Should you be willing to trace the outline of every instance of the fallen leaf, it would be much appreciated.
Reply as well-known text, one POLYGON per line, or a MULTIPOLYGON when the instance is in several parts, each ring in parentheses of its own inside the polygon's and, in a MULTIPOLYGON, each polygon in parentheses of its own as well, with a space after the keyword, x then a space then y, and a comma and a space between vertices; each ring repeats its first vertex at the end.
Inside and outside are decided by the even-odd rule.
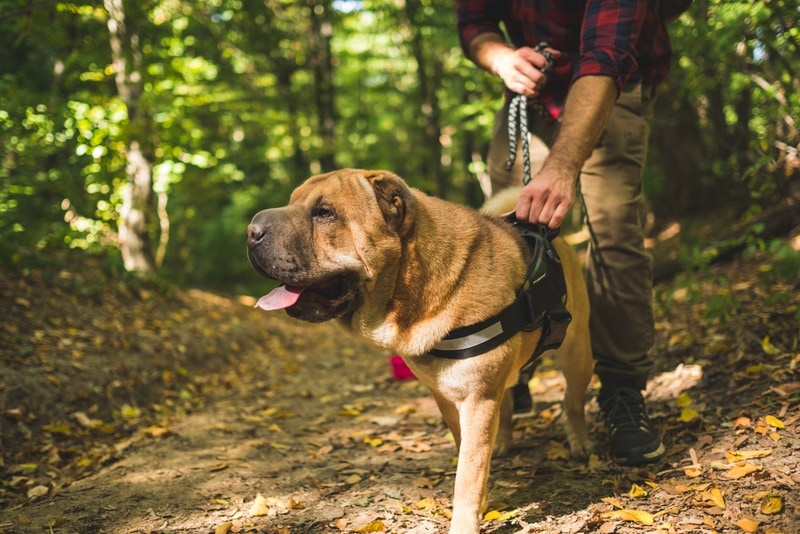
POLYGON ((356 474, 351 475, 345 479, 345 484, 352 485, 357 483, 361 481, 362 480, 360 475, 356 474))
POLYGON ((65 517, 63 516, 59 516, 50 520, 48 523, 48 527, 53 528, 57 528, 63 526, 69 520, 65 517))
POLYGON ((603 497, 601 500, 606 503, 618 509, 624 509, 624 505, 617 498, 611 497, 603 497))
POLYGON ((745 463, 736 464, 727 471, 724 475, 726 478, 733 479, 738 479, 760 470, 763 468, 757 465, 749 464, 745 462, 745 463))
POLYGON ((601 517, 605 519, 618 520, 633 521, 648 526, 654 524, 654 518, 650 513, 640 510, 623 509, 621 510, 615 510, 601 514, 601 517))
POLYGON ((783 429, 785 426, 783 422, 779 419, 776 417, 771 415, 767 415, 765 418, 766 423, 770 426, 774 428, 783 429))
POLYGON ((95 419, 90 418, 83 412, 78 411, 73 413, 72 416, 82 427, 87 428, 96 428, 102 425, 102 421, 95 419))
POLYGON ((364 437, 364 442, 368 445, 375 448, 379 447, 383 444, 383 440, 381 438, 377 437, 376 438, 364 437))
POLYGON ((27 497, 30 499, 35 499, 46 496, 49 492, 49 487, 40 485, 32 488, 27 492, 27 497))
POLYGON ((250 517, 256 517, 265 516, 270 513, 269 506, 265 497, 258 493, 250 509, 250 517))
POLYGON ((732 423, 734 427, 741 427, 748 428, 752 426, 752 423, 750 418, 744 416, 740 416, 742 417, 739 417, 732 423))
POLYGON ((382 521, 378 520, 375 520, 360 528, 355 531, 361 533, 366 533, 383 532, 385 531, 385 527, 382 521))
POLYGON ((772 344, 769 336, 765 336, 762 341, 762 349, 766 354, 771 355, 776 355, 781 352, 779 348, 772 344))
POLYGON ((60 421, 59 421, 43 426, 41 429, 52 434, 56 434, 65 436, 69 436, 72 434, 72 430, 70 428, 67 424, 60 421))
POLYGON ((690 396, 686 393, 682 392, 676 400, 676 406, 680 408, 685 408, 690 406, 693 402, 690 396))
POLYGON ((699 415, 697 411, 691 408, 687 407, 682 409, 679 417, 679 421, 686 423, 690 422, 696 419, 699 415))
POLYGON ((726 504, 721 491, 718 487, 707 491, 702 492, 699 499, 703 502, 711 502, 722 510, 726 510, 726 504))
POLYGON ((169 434, 169 429, 155 425, 153 425, 143 430, 142 433, 153 438, 157 438, 169 434))
POLYGON ((757 532, 760 522, 744 517, 734 522, 736 525, 744 531, 748 533, 753 533, 757 532))
POLYGON ((748 365, 745 370, 745 373, 749 375, 758 375, 762 373, 766 367, 762 364, 756 364, 754 365, 748 365))
POLYGON ((227 521, 223 523, 222 523, 215 528, 214 534, 228 534, 233 526, 233 524, 231 521, 227 521))
POLYGON ((648 496, 648 491, 643 488, 637 484, 633 484, 629 492, 628 496, 631 498, 643 498, 648 496))
POLYGON ((756 450, 748 450, 730 451, 726 452, 726 457, 730 463, 736 463, 743 460, 761 458, 768 456, 773 453, 772 449, 760 449, 756 450))
POLYGON ((696 465, 691 465, 693 466, 688 466, 683 469, 684 473, 687 477, 694 478, 699 477, 703 471, 702 466, 696 465))
POLYGON ((761 501, 760 512, 766 515, 773 515, 782 512, 784 507, 784 499, 783 495, 771 493, 764 496, 761 501))
POLYGON ((491 521, 500 519, 504 516, 503 515, 502 513, 496 510, 491 510, 493 511, 490 511, 484 515, 483 520, 487 521, 491 521))
POLYGON ((421 510, 429 510, 435 508, 436 506, 435 502, 431 498, 426 497, 419 501, 414 504, 414 508, 421 510))

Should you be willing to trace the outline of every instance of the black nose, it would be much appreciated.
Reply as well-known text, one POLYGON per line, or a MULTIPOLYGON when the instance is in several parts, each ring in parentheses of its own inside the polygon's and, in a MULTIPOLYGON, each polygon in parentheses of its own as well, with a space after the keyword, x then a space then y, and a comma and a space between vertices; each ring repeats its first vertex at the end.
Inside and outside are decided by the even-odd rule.
POLYGON ((265 227, 259 224, 252 223, 247 226, 247 238, 248 246, 252 246, 256 245, 263 240, 266 234, 265 227))

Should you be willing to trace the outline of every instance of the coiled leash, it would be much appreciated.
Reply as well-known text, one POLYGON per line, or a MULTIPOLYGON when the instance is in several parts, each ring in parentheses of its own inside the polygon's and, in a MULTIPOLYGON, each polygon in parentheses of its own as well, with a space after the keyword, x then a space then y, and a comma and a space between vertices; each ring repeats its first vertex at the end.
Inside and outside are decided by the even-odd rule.
MULTIPOLYGON (((506 164, 506 170, 511 170, 516 160, 518 136, 522 138, 523 158, 523 184, 527 185, 532 178, 531 173, 531 165, 529 149, 528 111, 529 99, 521 94, 515 94, 510 101, 508 120, 509 154, 506 164), (519 133, 517 127, 519 123, 519 133)), ((543 74, 547 74, 552 70, 554 62, 552 53, 546 49, 550 46, 545 42, 541 42, 533 49, 545 57, 545 65, 539 69, 543 74)), ((547 116, 547 110, 535 99, 531 99, 535 108, 540 115, 547 116)))

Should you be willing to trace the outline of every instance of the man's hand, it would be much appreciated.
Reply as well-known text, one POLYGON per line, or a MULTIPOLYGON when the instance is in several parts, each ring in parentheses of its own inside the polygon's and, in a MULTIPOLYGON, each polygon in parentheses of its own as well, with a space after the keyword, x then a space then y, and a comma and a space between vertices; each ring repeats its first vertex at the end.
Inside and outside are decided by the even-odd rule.
MULTIPOLYGON (((509 90, 527 97, 535 97, 546 83, 548 77, 539 70, 545 66, 547 61, 544 55, 529 47, 523 47, 515 49, 505 42, 501 36, 490 32, 486 32, 475 37, 470 44, 470 55, 474 62, 486 70, 500 77, 509 90)), ((560 56, 560 52, 547 48, 555 59, 560 56)))
POLYGON ((580 77, 574 83, 567 97, 559 131, 541 170, 523 189, 516 207, 516 217, 527 222, 544 224, 551 228, 559 228, 575 199, 575 187, 581 169, 597 143, 606 125, 617 95, 616 88, 611 77, 598 75, 580 77))
POLYGON ((559 228, 575 200, 576 176, 569 172, 564 172, 557 169, 548 169, 546 165, 522 190, 516 208, 516 219, 535 223, 539 223, 553 229, 559 228))
MULTIPOLYGON (((513 92, 528 97, 536 97, 547 82, 547 76, 540 71, 548 63, 544 55, 530 47, 523 47, 516 49, 507 49, 495 55, 492 68, 503 81, 506 87, 513 92)), ((555 59, 561 54, 557 51, 549 49, 555 59)))

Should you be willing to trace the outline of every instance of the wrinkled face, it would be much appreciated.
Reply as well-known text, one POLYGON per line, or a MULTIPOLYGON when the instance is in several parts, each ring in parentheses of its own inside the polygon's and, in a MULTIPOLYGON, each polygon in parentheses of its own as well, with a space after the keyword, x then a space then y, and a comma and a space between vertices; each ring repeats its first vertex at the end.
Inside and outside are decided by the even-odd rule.
POLYGON ((390 173, 379 171, 342 170, 310 178, 292 193, 288 206, 260 211, 253 218, 247 230, 248 258, 257 272, 282 284, 279 288, 259 300, 257 306, 265 310, 284 309, 293 317, 319 323, 356 311, 375 276, 387 265, 398 260, 403 236, 410 226, 411 217, 408 208, 412 200, 409 189, 402 180, 390 173))

